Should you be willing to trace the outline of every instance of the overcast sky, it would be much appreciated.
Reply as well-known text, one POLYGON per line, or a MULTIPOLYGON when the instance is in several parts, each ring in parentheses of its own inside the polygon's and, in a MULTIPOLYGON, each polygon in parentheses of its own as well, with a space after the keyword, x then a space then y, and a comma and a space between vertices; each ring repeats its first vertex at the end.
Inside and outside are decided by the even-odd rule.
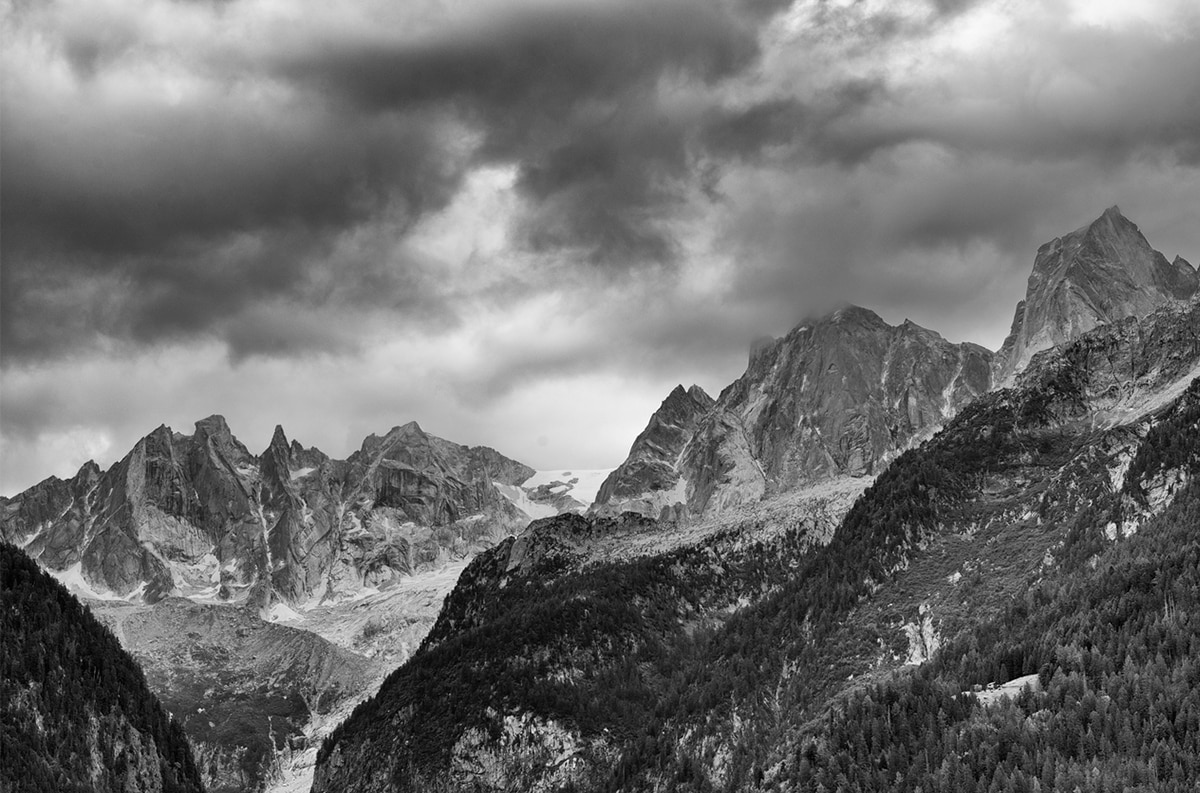
POLYGON ((743 371, 750 342, 846 302, 869 306, 894 323, 908 317, 948 337, 999 347, 1040 243, 1079 227, 1116 203, 1166 255, 1200 260, 1200 9, 1194 0, 873 1, 667 0, 348 0, 338 3, 285 0, 8 0, 3 3, 0 128, 0 493, 10 495, 50 475, 69 476, 89 457, 107 467, 161 422, 190 433, 194 420, 219 412, 254 453, 263 450, 276 423, 301 442, 344 457, 367 435, 410 420, 459 443, 490 445, 535 467, 613 467, 673 385, 699 383, 714 395, 743 371))

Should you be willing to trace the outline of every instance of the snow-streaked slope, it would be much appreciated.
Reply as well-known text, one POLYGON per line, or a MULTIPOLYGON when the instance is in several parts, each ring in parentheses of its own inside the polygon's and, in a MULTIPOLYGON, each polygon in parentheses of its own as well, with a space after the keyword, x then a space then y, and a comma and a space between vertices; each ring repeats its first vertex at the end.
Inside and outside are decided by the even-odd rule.
POLYGON ((594 502, 601 485, 614 468, 594 469, 555 469, 539 471, 520 485, 527 490, 544 485, 553 485, 557 482, 562 484, 562 490, 555 489, 555 493, 565 493, 583 504, 585 508, 594 502))
POLYGON ((140 598, 145 584, 125 598, 110 591, 99 591, 86 581, 82 573, 82 562, 77 562, 65 570, 55 570, 47 568, 43 568, 78 598, 84 599, 118 601, 136 600, 140 598))
POLYGON ((535 502, 530 498, 528 493, 521 486, 509 485, 497 482, 492 482, 498 491, 531 519, 537 519, 555 516, 559 511, 553 504, 535 502))

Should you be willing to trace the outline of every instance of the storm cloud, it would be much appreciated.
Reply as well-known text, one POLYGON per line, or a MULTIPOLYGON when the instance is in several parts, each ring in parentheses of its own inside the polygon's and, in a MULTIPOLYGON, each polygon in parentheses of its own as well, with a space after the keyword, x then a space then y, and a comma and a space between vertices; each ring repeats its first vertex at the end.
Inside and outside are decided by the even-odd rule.
POLYGON ((536 464, 615 464, 649 412, 677 380, 718 390, 741 371, 752 338, 782 334, 803 317, 851 301, 995 348, 1003 335, 1037 247, 1118 203, 1166 255, 1200 256, 1200 13, 1192 2, 1049 2, 633 0, 301 3, 57 0, 6 4, 0 127, 0 389, 6 490, 82 462, 81 454, 113 454, 162 420, 188 426, 187 410, 226 413, 260 435, 287 417, 296 436, 343 454, 364 434, 413 418, 461 442, 486 442, 536 464), (582 406, 609 410, 610 437, 578 432, 592 421, 582 406), (575 409, 556 404, 574 389, 591 394, 575 409), (541 415, 564 423, 556 429, 527 425, 541 415), (323 418, 332 411, 353 415, 331 429, 323 418))

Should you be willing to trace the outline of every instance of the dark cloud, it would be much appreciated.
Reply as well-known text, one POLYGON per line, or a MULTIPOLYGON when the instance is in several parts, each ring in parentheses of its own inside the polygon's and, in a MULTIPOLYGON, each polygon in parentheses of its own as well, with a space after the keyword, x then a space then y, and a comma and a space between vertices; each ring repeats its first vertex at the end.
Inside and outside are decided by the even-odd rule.
POLYGON ((561 121, 557 114, 584 104, 622 99, 638 86, 651 86, 661 77, 680 76, 709 83, 738 72, 757 54, 756 32, 717 2, 649 1, 507 7, 472 24, 420 41, 349 41, 314 52, 296 52, 283 57, 276 67, 296 80, 316 84, 332 96, 374 109, 410 110, 415 105, 459 100, 466 111, 485 115, 488 135, 506 150, 541 120, 561 121))
MULTIPOLYGON (((36 96, 38 76, 7 103, 0 151, 4 166, 4 360, 9 361, 70 349, 102 335, 139 342, 226 333, 226 323, 261 300, 290 299, 299 310, 322 302, 311 286, 313 268, 337 271, 337 279, 374 304, 400 280, 405 306, 436 299, 437 283, 424 281, 407 260, 378 284, 378 271, 333 259, 328 240, 365 224, 383 223, 400 238, 423 216, 448 204, 469 168, 488 162, 514 163, 526 209, 515 221, 518 239, 535 252, 574 251, 587 261, 632 267, 669 261, 677 250, 666 222, 686 192, 690 111, 665 107, 659 92, 664 83, 709 86, 744 69, 758 54, 754 27, 722 4, 664 1, 504 7, 475 22, 411 39, 347 33, 293 47, 264 42, 261 50, 232 57, 222 47, 204 49, 183 67, 213 84, 183 102, 114 101, 97 87, 107 69, 119 69, 138 43, 136 23, 125 17, 88 24, 53 18, 43 33, 61 34, 63 56, 77 78, 79 106, 67 108, 36 96), (119 283, 122 297, 96 302, 96 294, 119 283)), ((227 337, 236 355, 253 353, 252 333, 227 337)), ((268 340, 263 351, 301 348, 268 340)), ((295 336, 324 347, 312 332, 295 336)))
POLYGON ((758 55, 756 29, 721 3, 661 1, 506 9, 497 17, 415 45, 397 41, 291 55, 279 67, 292 78, 316 85, 330 96, 373 110, 407 111, 424 106, 452 107, 484 134, 479 159, 519 164, 519 187, 530 205, 520 224, 520 237, 534 250, 581 249, 589 262, 629 266, 670 261, 676 249, 664 223, 685 192, 692 129, 697 121, 691 109, 671 108, 660 93, 664 83, 709 86, 744 70, 758 55))
POLYGON ((295 129, 288 129, 287 107, 276 108, 280 116, 261 120, 251 108, 219 100, 214 106, 197 106, 128 118, 115 112, 89 118, 82 108, 75 129, 48 129, 48 120, 27 118, 18 108, 6 121, 0 149, 4 169, 6 251, 15 253, 53 241, 58 248, 116 255, 162 252, 235 233, 291 226, 309 229, 337 229, 372 216, 386 206, 411 218, 443 205, 454 192, 461 172, 437 164, 445 153, 438 141, 442 129, 425 118, 356 119, 298 110, 295 129))

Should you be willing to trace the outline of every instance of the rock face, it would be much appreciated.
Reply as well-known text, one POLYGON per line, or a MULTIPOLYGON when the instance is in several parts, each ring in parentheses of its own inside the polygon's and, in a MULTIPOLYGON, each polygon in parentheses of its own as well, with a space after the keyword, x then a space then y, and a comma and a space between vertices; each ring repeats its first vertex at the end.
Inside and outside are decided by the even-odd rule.
POLYGON ((1044 245, 1038 250, 1025 297, 1017 306, 1010 334, 996 357, 995 380, 1006 384, 1015 374, 1025 368, 1035 353, 1075 338, 1100 325, 1128 317, 1144 317, 1167 302, 1185 300, 1197 292, 1198 272, 1180 256, 1170 263, 1164 255, 1153 249, 1134 223, 1123 216, 1116 205, 1088 225, 1044 245))
POLYGON ((754 346, 747 371, 710 406, 676 389, 632 448, 630 457, 602 488, 595 510, 632 509, 656 517, 706 515, 842 475, 870 475, 920 433, 934 428, 991 386, 991 352, 972 343, 955 344, 909 321, 894 328, 868 309, 849 307, 798 326, 785 337, 754 346))
POLYGON ((118 793, 200 793, 204 790, 191 750, 179 724, 173 721, 148 689, 140 670, 114 637, 79 602, 16 547, 0 543, 0 717, 3 761, 0 765, 0 791, 39 791, 86 790, 118 793))
POLYGON ((659 519, 691 519, 722 514, 729 509, 840 476, 871 476, 912 441, 944 423, 966 404, 995 385, 1009 384, 1038 352, 1077 338, 1092 329, 1130 317, 1142 318, 1165 305, 1181 305, 1197 293, 1200 277, 1190 264, 1178 256, 1172 263, 1152 248, 1132 222, 1114 206, 1092 223, 1039 249, 1025 299, 1018 304, 1010 334, 998 354, 972 344, 955 344, 909 321, 893 328, 868 309, 850 307, 800 325, 783 338, 754 345, 746 372, 711 405, 678 388, 670 395, 601 490, 592 510, 605 515, 629 509, 659 519))
POLYGON ((98 615, 121 635, 124 647, 140 663, 150 687, 159 692, 164 706, 187 732, 195 751, 200 774, 208 793, 240 793, 261 790, 293 750, 304 745, 313 725, 331 717, 369 689, 373 676, 369 660, 336 646, 308 631, 262 621, 252 608, 197 604, 182 598, 168 598, 150 607, 120 603, 99 605, 98 615))
POLYGON ((680 476, 681 456, 700 423, 716 402, 696 384, 686 390, 680 384, 667 397, 635 440, 626 459, 602 484, 596 498, 603 511, 613 513, 632 511, 655 517, 666 517, 672 507, 684 500, 686 481, 680 476))
POLYGON ((479 550, 528 519, 497 491, 495 483, 519 483, 534 471, 486 447, 465 447, 427 434, 414 422, 365 439, 360 449, 343 462, 289 440, 278 426, 266 451, 255 457, 233 436, 223 418, 215 415, 198 422, 191 437, 162 426, 141 440, 127 456, 104 473, 90 462, 69 482, 51 478, 0 505, 0 538, 19 544, 40 563, 54 571, 74 571, 99 595, 157 601, 172 594, 223 600, 251 600, 263 607, 276 598, 295 605, 345 594, 479 550))

